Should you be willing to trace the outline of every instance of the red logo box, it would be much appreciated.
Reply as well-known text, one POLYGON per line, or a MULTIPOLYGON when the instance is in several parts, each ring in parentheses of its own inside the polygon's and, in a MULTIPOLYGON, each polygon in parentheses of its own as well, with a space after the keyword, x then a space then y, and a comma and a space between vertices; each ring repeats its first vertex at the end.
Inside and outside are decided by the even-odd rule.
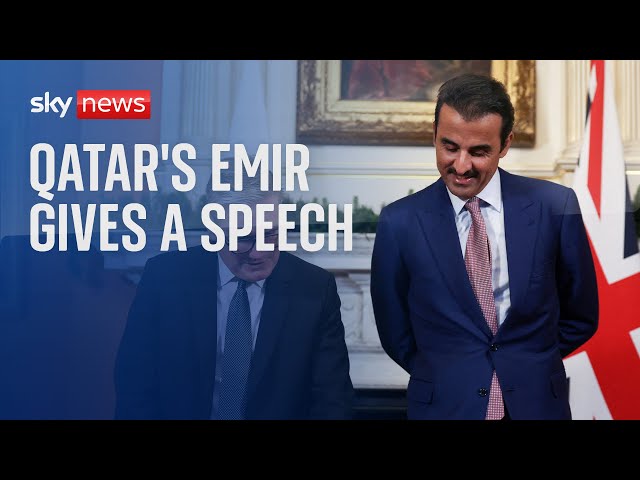
POLYGON ((150 90, 77 90, 76 105, 77 119, 150 119, 151 113, 151 94, 150 90))

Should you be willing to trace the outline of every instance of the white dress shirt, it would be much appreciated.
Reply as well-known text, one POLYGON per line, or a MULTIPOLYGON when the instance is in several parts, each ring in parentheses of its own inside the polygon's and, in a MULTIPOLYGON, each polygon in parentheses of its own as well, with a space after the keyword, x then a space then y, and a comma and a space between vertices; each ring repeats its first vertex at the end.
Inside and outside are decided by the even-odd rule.
MULTIPOLYGON (((504 212, 501 193, 500 173, 497 169, 490 181, 481 192, 477 195, 480 200, 480 210, 485 222, 491 250, 492 260, 492 279, 498 326, 503 323, 508 313, 510 306, 510 292, 504 222, 504 212)), ((454 195, 447 189, 454 211, 457 230, 463 257, 465 256, 467 239, 472 222, 470 213, 464 207, 466 201, 461 199, 454 195)))

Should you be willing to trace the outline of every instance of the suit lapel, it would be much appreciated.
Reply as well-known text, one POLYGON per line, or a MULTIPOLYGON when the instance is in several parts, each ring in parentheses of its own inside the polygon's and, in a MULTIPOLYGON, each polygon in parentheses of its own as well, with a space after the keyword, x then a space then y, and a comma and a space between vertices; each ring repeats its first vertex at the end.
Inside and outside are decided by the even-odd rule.
POLYGON ((286 264, 286 254, 282 253, 276 267, 265 283, 265 295, 257 337, 248 382, 248 393, 249 399, 264 374, 278 340, 279 335, 288 313, 291 293, 289 287, 290 280, 289 276, 290 272, 286 264))
POLYGON ((501 170, 501 178, 504 213, 505 241, 506 241, 511 309, 520 305, 525 301, 532 266, 532 262, 537 234, 540 204, 524 196, 514 183, 513 178, 509 173, 501 170))
POLYGON ((195 261, 195 272, 189 285, 190 289, 190 301, 191 319, 194 325, 195 345, 197 352, 199 364, 199 384, 203 388, 199 400, 199 406, 202 416, 208 418, 211 410, 214 384, 217 346, 217 293, 218 271, 218 256, 214 253, 210 253, 203 250, 195 261))
POLYGON ((435 262, 449 288, 457 300, 464 308, 485 337, 492 337, 491 332, 485 320, 471 286, 460 247, 460 243, 455 222, 454 212, 443 181, 439 179, 434 187, 436 191, 433 199, 425 209, 418 211, 418 218, 427 241, 431 248, 435 262))

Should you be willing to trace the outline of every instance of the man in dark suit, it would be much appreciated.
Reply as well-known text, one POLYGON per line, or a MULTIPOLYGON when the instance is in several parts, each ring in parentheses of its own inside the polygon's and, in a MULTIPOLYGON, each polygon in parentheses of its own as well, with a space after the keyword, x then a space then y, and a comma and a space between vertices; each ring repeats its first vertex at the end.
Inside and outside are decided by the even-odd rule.
MULTIPOLYGON (((148 261, 132 305, 116 363, 117 419, 342 419, 351 418, 353 390, 349 374, 349 362, 335 278, 329 272, 278 249, 277 205, 281 199, 278 192, 260 191, 259 178, 248 178, 245 173, 242 192, 212 192, 208 186, 209 202, 225 205, 228 220, 228 205, 234 203, 250 205, 255 213, 257 204, 275 204, 275 212, 266 212, 273 224, 266 232, 265 243, 273 245, 274 251, 257 251, 254 214, 253 233, 241 239, 233 252, 228 243, 217 253, 207 251, 201 246, 158 255, 148 261)), ((233 185, 232 165, 222 173, 222 183, 233 185)), ((228 231, 227 220, 216 220, 217 224, 228 231)))
POLYGON ((490 77, 467 74, 446 81, 439 91, 434 120, 434 142, 440 179, 423 190, 388 205, 381 211, 373 253, 371 292, 377 326, 383 349, 411 375, 407 391, 409 419, 571 419, 568 385, 562 359, 586 342, 596 332, 598 321, 598 295, 593 260, 576 195, 573 190, 551 182, 514 175, 498 167, 499 160, 507 154, 513 137, 514 110, 504 86, 490 77))

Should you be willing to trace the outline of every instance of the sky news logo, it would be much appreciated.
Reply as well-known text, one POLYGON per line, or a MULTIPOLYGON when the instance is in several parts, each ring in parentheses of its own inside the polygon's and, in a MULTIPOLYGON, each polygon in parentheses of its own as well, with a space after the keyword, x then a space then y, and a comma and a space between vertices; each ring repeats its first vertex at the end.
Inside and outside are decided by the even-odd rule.
MULTIPOLYGON (((76 115, 78 119, 106 119, 110 120, 137 119, 150 119, 151 113, 151 90, 78 90, 76 97, 76 115)), ((50 93, 45 91, 44 95, 31 98, 31 113, 51 113, 58 114, 60 118, 64 118, 68 112, 74 97, 63 98, 58 96, 52 97, 50 93)))

